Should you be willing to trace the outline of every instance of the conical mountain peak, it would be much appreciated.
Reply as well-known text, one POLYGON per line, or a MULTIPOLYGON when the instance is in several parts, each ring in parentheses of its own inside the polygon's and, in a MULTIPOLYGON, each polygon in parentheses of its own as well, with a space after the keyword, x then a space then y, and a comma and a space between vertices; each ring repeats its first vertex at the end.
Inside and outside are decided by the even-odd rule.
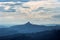
POLYGON ((28 22, 24 25, 33 25, 29 22, 28 22))

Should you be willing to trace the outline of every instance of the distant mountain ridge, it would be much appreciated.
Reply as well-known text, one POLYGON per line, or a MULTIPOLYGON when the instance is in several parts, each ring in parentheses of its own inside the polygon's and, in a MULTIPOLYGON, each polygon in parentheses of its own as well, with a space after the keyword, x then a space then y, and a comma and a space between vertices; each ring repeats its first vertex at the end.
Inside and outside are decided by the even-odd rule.
POLYGON ((11 35, 17 33, 33 33, 45 31, 50 30, 55 30, 53 29, 58 30, 59 29, 60 31, 60 25, 52 26, 39 25, 31 24, 29 21, 28 23, 21 25, 16 25, 6 28, 2 28, 4 27, 0 28, 0 36, 9 35, 11 35))

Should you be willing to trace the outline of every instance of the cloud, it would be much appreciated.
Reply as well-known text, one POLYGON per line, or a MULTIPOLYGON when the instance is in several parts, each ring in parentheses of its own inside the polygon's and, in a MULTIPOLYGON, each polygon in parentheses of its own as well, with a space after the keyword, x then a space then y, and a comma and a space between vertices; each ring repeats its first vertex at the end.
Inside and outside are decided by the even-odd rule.
POLYGON ((0 19, 0 24, 23 24, 27 22, 27 21, 26 17, 19 15, 20 16, 15 15, 17 16, 13 15, 15 16, 4 16, 0 17, 1 21, 0 19))
POLYGON ((15 2, 19 1, 24 2, 28 2, 30 0, 0 0, 0 2, 8 2, 12 1, 15 2))
POLYGON ((35 2, 35 1, 28 2, 22 5, 25 6, 29 6, 31 11, 29 12, 30 16, 29 14, 30 20, 29 18, 30 22, 38 24, 56 24, 54 23, 58 24, 60 22, 58 21, 51 16, 53 16, 59 14, 59 9, 60 11, 59 6, 60 8, 60 3, 58 2, 56 1, 58 0, 48 0, 44 1, 39 1, 35 2), (55 21, 56 21, 56 22, 55 23, 55 21))
MULTIPOLYGON (((56 20, 55 18, 57 18, 58 15, 59 15, 60 12, 60 3, 59 2, 57 2, 57 0, 38 0, 38 1, 37 0, 30 0, 31 1, 25 2, 20 4, 19 3, 16 3, 14 2, 12 4, 11 3, 8 4, 8 3, 6 4, 4 3, 5 5, 7 5, 7 6, 3 6, 5 10, 10 10, 10 11, 17 10, 15 12, 8 12, 6 11, 6 12, 0 12, 1 15, 0 15, 0 18, 1 20, 0 21, 1 23, 10 23, 10 24, 13 23, 14 24, 15 23, 15 24, 21 24, 21 23, 25 23, 28 22, 28 21, 34 24, 60 24, 60 22, 56 20), (9 6, 13 4, 13 6, 9 6), (11 10, 10 9, 11 9, 11 10), (57 16, 56 16, 57 15, 57 16)), ((0 5, 2 5, 2 3, 0 3, 0 5)), ((58 20, 59 20, 59 17, 58 20)))
POLYGON ((15 12, 14 6, 4 5, 9 3, 4 2, 6 3, 2 2, 4 3, 0 3, 0 12, 15 12))
POLYGON ((55 15, 52 17, 58 20, 60 19, 60 15, 55 15))

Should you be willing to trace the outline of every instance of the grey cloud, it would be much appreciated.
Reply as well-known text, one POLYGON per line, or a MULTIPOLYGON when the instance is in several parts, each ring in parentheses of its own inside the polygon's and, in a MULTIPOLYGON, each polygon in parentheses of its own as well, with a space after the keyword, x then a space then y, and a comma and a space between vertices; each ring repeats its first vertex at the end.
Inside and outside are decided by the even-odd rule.
POLYGON ((5 6, 8 7, 6 5, 4 6, 1 6, 0 8, 0 12, 16 12, 16 9, 14 9, 14 6, 9 6, 11 7, 7 10, 6 11, 5 6))
POLYGON ((40 11, 40 13, 42 9, 44 11, 42 12, 51 13, 60 13, 60 7, 52 8, 50 8, 40 7, 36 9, 31 12, 36 12, 40 11))
POLYGON ((60 13, 60 7, 55 7, 57 8, 52 8, 51 11, 48 12, 52 13, 60 13))
POLYGON ((50 8, 40 7, 32 11, 37 12, 43 10, 45 12, 50 12, 56 9, 52 8, 50 8))
POLYGON ((43 1, 41 0, 31 0, 34 1, 43 1))
POLYGON ((30 0, 0 0, 0 2, 8 2, 12 1, 15 2, 19 1, 24 2, 28 2, 30 0))
POLYGON ((53 18, 57 18, 60 19, 60 15, 54 15, 53 18))

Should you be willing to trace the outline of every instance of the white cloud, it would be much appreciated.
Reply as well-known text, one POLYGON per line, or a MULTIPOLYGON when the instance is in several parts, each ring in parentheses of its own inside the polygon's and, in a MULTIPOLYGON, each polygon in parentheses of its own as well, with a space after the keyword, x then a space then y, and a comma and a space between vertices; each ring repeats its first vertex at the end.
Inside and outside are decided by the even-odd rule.
POLYGON ((10 6, 4 6, 6 7, 3 9, 8 10, 10 9, 10 6))
MULTIPOLYGON (((54 10, 56 8, 60 7, 60 3, 59 2, 57 2, 57 0, 54 1, 54 0, 46 0, 44 1, 44 0, 41 1, 30 1, 22 4, 22 5, 14 5, 15 9, 16 9, 16 12, 0 12, 1 15, 4 15, 0 17, 1 20, 0 20, 0 22, 3 22, 3 23, 25 23, 27 22, 30 21, 31 23, 34 23, 34 24, 54 24, 54 23, 57 23, 57 24, 59 23, 60 24, 60 22, 59 21, 55 21, 55 19, 52 16, 59 14, 60 15, 59 13, 55 13, 53 11, 57 11, 57 10, 54 10), (43 9, 40 10, 38 10, 38 8, 43 7, 43 9), (35 11, 35 10, 38 10, 38 11, 35 11), (45 11, 45 10, 48 10, 48 11, 45 11), (25 7, 25 8, 24 7, 25 7), (52 12, 51 12, 52 11, 52 12), (4 17, 3 17, 4 16, 4 17)), ((9 6, 8 7, 7 6, 5 8, 7 10, 9 9, 9 6)), ((14 3, 12 3, 13 5, 14 3)))

